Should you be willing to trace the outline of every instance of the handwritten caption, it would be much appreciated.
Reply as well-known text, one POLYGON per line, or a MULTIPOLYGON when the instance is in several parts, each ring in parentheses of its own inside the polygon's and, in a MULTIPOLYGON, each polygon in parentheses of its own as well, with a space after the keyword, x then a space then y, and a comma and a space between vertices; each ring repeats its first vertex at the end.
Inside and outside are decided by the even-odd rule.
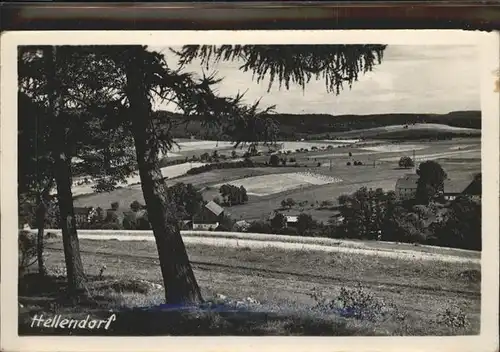
POLYGON ((102 329, 108 330, 112 322, 116 320, 116 315, 112 314, 109 318, 104 320, 100 319, 91 319, 89 314, 85 319, 69 319, 65 318, 61 315, 55 315, 51 317, 46 317, 43 315, 34 315, 32 318, 31 327, 59 328, 68 329, 102 329))

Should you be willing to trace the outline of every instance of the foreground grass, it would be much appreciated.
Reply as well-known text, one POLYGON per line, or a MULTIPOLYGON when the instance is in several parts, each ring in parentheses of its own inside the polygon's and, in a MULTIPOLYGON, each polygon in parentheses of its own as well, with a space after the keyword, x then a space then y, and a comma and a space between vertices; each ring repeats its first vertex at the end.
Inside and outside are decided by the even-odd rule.
MULTIPOLYGON (((238 302, 250 297, 261 303, 255 306, 245 306, 244 310, 233 311, 227 307, 221 311, 207 310, 184 311, 174 310, 129 310, 134 307, 153 307, 163 302, 163 291, 155 245, 151 242, 94 241, 81 240, 82 257, 90 279, 87 292, 77 304, 64 300, 64 277, 54 278, 42 284, 29 276, 20 281, 20 301, 24 306, 20 312, 20 334, 45 333, 29 327, 32 314, 65 314, 76 317, 90 314, 107 318, 112 310, 118 312, 118 320, 109 331, 98 333, 118 335, 136 334, 181 335, 425 335, 479 334, 480 308, 480 265, 469 263, 428 262, 336 253, 289 251, 267 248, 260 249, 215 247, 189 244, 187 249, 205 298, 210 299, 222 294, 238 302), (329 303, 339 296, 343 287, 354 288, 359 282, 363 285, 363 294, 371 296, 377 303, 365 299, 366 309, 388 312, 381 315, 380 319, 370 320, 342 316, 329 303), (467 324, 456 324, 455 309, 467 316, 467 324), (132 279, 141 280, 139 284, 128 284, 132 279), (448 314, 448 319, 443 319, 442 313, 448 314)), ((64 262, 61 243, 48 243, 47 266, 53 276, 61 275, 64 262)), ((51 333, 69 334, 68 330, 51 333)))

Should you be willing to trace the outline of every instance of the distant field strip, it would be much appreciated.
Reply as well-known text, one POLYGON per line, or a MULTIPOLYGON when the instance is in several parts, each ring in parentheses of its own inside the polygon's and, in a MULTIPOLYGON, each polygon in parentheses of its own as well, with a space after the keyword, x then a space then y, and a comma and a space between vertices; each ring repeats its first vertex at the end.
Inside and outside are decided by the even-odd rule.
MULTIPOLYGON (((191 169, 198 167, 203 166, 207 163, 197 162, 188 162, 180 164, 168 166, 161 168, 162 175, 163 177, 172 178, 184 175, 191 169)), ((94 183, 81 184, 77 181, 75 181, 72 188, 73 196, 75 196, 94 193, 93 187, 94 183)), ((125 187, 129 185, 134 184, 140 183, 140 176, 137 174, 127 177, 126 182, 119 184, 119 186, 125 187)))
MULTIPOLYGON (((417 160, 433 160, 437 159, 457 156, 465 154, 468 154, 479 153, 479 157, 481 150, 479 149, 474 149, 470 150, 463 150, 459 151, 445 152, 429 154, 416 155, 417 160)), ((400 155, 395 157, 392 157, 382 158, 378 160, 385 161, 397 161, 400 159, 400 155)))
MULTIPOLYGON (((456 250, 457 255, 453 255, 454 250, 451 248, 447 254, 408 249, 392 248, 379 248, 364 246, 360 242, 356 247, 354 242, 349 246, 349 241, 332 240, 324 238, 320 239, 315 238, 307 239, 303 239, 303 243, 282 241, 280 237, 286 236, 268 235, 260 234, 261 239, 259 239, 258 234, 248 234, 242 233, 235 237, 235 233, 230 233, 225 237, 211 234, 209 235, 201 233, 197 235, 192 234, 183 232, 183 241, 188 244, 200 244, 223 247, 275 248, 295 250, 349 253, 356 254, 377 256, 408 260, 439 261, 457 263, 473 263, 480 264, 480 258, 468 256, 460 256, 460 251, 456 250), (269 240, 271 239, 263 240, 267 236, 272 236, 277 237, 277 240, 269 240), (330 240, 333 242, 329 245, 325 244, 330 240)), ((79 239, 100 240, 141 241, 155 241, 151 231, 117 231, 81 230, 78 235, 79 239)), ((55 233, 60 236, 60 230, 49 230, 55 233)), ((443 252, 447 251, 446 247, 443 252)))
MULTIPOLYGON (((342 182, 342 179, 309 172, 299 172, 295 173, 274 174, 257 176, 245 178, 229 182, 229 184, 239 187, 242 186, 246 189, 249 195, 264 196, 300 188, 311 185, 321 185, 342 182)), ((218 184, 213 187, 219 187, 223 184, 218 184)))
POLYGON ((401 152, 415 150, 420 150, 428 148, 428 146, 426 145, 411 145, 413 144, 406 145, 390 144, 386 144, 388 145, 383 145, 368 147, 364 147, 358 148, 362 150, 367 150, 377 152, 386 153, 397 152, 401 152))

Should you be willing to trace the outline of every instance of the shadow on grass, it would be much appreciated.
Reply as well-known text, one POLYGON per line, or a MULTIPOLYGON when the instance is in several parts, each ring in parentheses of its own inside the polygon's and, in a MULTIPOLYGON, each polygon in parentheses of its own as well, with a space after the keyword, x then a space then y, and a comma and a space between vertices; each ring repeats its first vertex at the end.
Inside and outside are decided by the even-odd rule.
MULTIPOLYGON (((295 316, 266 312, 238 311, 215 311, 195 309, 191 310, 178 309, 166 310, 153 310, 134 309, 116 312, 116 320, 110 326, 108 330, 104 329, 71 329, 32 327, 29 319, 20 320, 19 327, 19 335, 36 335, 125 336, 243 336, 289 336, 293 335, 322 336, 361 336, 374 335, 368 331, 361 331, 357 328, 348 327, 346 322, 342 320, 327 320, 317 319, 312 316, 295 316)), ((106 319, 112 314, 107 312, 101 312, 94 315, 92 319, 106 319)))
POLYGON ((90 296, 89 291, 81 292, 76 299, 68 298, 66 278, 28 274, 19 279, 19 299, 23 306, 19 310, 19 320, 18 331, 19 335, 53 335, 66 336, 70 335, 89 336, 157 336, 165 335, 182 336, 288 336, 292 335, 333 336, 370 335, 367 331, 361 332, 358 328, 348 327, 346 320, 339 318, 326 319, 317 317, 314 313, 279 312, 257 311, 258 307, 236 306, 223 303, 217 304, 208 302, 197 307, 187 307, 163 305, 141 308, 117 308, 116 298, 107 294, 102 288, 118 292, 138 292, 145 295, 145 289, 135 282, 121 282, 108 278, 88 277, 88 286, 95 289, 90 296), (55 318, 59 315, 60 319, 97 320, 108 320, 114 313, 117 317, 107 328, 91 329, 87 327, 62 328, 54 326, 34 323, 33 317, 43 315, 44 319, 55 318))
MULTIPOLYGON (((104 295, 94 295, 90 296, 85 288, 79 291, 76 297, 69 297, 68 292, 67 279, 62 276, 57 277, 53 276, 42 276, 37 273, 25 275, 19 278, 18 287, 18 294, 20 302, 25 305, 37 307, 37 311, 53 311, 57 309, 73 308, 76 306, 83 309, 98 309, 106 306, 112 303, 112 298, 104 295)), ((97 277, 88 277, 88 284, 97 281, 97 277)))

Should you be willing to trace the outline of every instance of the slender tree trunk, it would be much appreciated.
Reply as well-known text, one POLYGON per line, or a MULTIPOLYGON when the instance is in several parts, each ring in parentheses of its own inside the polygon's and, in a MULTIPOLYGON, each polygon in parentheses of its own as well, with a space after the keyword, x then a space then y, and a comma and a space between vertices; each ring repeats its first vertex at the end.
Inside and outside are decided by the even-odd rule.
POLYGON ((160 170, 157 163, 158 153, 152 128, 151 107, 147 89, 144 84, 144 65, 136 53, 131 59, 126 68, 127 82, 127 93, 130 106, 130 115, 139 171, 144 198, 146 203, 147 211, 156 242, 165 290, 166 304, 194 304, 202 301, 200 290, 196 280, 181 236, 177 218, 167 198, 167 190, 160 170))
POLYGON ((44 249, 44 234, 46 211, 46 206, 44 200, 42 199, 42 195, 39 196, 38 204, 36 212, 37 235, 37 255, 38 271, 40 275, 45 276, 46 274, 43 255, 44 249))
POLYGON ((54 125, 53 136, 54 174, 57 187, 57 195, 60 214, 60 226, 61 226, 66 267, 68 283, 68 294, 74 297, 79 293, 80 289, 84 287, 85 278, 82 261, 81 260, 74 211, 72 191, 71 162, 71 157, 67 152, 67 143, 65 123, 64 119, 60 114, 60 108, 62 105, 62 101, 60 93, 60 85, 57 74, 56 60, 57 56, 56 48, 54 46, 46 50, 48 67, 47 74, 47 81, 49 89, 49 104, 54 125))

